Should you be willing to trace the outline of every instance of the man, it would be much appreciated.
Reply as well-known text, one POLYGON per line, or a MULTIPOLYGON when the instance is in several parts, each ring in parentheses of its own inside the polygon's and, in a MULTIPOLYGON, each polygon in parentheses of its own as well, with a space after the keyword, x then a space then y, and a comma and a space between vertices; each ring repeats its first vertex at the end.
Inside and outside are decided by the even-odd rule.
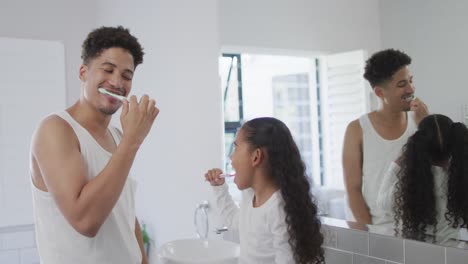
POLYGON ((350 123, 346 130, 343 149, 343 171, 348 203, 355 221, 365 224, 384 224, 393 222, 376 205, 377 194, 383 176, 388 167, 393 160, 397 159, 408 137, 414 133, 420 120, 427 115, 428 111, 426 105, 414 96, 415 88, 413 82, 413 77, 408 66, 411 62, 411 58, 400 50, 388 49, 376 53, 367 60, 365 69, 364 78, 368 80, 380 102, 379 109, 364 115, 350 123))
POLYGON ((65 111, 47 116, 39 125, 34 134, 31 147, 31 169, 33 201, 34 202, 37 246, 42 264, 107 263, 147 263, 139 225, 134 213, 134 202, 135 182, 129 176, 129 172, 139 148, 148 134, 159 111, 154 100, 145 95, 138 101, 134 95, 123 102, 111 96, 99 93, 97 88, 103 88, 112 93, 125 96, 130 93, 135 67, 144 60, 142 48, 135 37, 122 27, 102 27, 90 32, 82 47, 82 56, 83 62, 79 69, 79 77, 81 81, 81 92, 80 99, 65 111), (120 118, 122 132, 109 125, 112 115, 123 105, 120 118))

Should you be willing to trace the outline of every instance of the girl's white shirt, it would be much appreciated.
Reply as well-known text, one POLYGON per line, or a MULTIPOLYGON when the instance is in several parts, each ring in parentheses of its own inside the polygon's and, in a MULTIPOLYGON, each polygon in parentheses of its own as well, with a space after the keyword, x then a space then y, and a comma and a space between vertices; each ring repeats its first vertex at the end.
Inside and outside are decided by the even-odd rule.
POLYGON ((229 193, 227 184, 222 185, 213 187, 217 205, 225 225, 230 229, 238 230, 240 242, 240 253, 239 264, 253 263, 260 264, 270 264, 274 263, 281 264, 294 263, 291 247, 288 242, 289 236, 285 219, 284 202, 279 189, 264 204, 259 207, 253 207, 254 191, 249 189, 242 191, 242 199, 239 207, 233 200, 229 193))

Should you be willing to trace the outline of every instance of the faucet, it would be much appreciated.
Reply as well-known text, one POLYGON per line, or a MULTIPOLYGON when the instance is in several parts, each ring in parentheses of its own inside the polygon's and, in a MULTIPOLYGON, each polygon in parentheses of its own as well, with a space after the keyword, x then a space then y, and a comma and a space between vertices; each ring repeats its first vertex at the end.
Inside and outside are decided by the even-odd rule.
POLYGON ((222 234, 220 233, 224 232, 228 231, 228 228, 226 227, 219 227, 221 228, 216 228, 215 231, 216 234, 222 234))
POLYGON ((209 204, 207 200, 206 200, 199 204, 196 204, 196 207, 194 213, 194 224, 196 229, 197 235, 200 238, 206 239, 208 236, 209 225, 208 216, 207 210, 209 209, 209 204), (203 236, 199 230, 198 219, 197 217, 199 212, 203 213, 205 220, 205 228, 203 236))
MULTIPOLYGON (((198 237, 203 239, 207 239, 208 235, 209 225, 208 213, 207 212, 209 208, 209 202, 206 200, 201 203, 197 204, 196 205, 194 215, 194 223, 196 230, 197 235, 198 237), (199 218, 197 217, 200 212, 203 213, 203 216, 205 220, 205 228, 203 234, 200 231, 198 221, 199 218)), ((220 234, 229 230, 226 226, 222 226, 224 227, 220 227, 216 228, 214 232, 217 234, 220 234)))

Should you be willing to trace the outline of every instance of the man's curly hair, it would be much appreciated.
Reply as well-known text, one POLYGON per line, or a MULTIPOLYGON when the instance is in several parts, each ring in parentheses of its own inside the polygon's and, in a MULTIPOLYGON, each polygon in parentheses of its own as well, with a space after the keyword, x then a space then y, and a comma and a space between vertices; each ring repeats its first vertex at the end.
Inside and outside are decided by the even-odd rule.
POLYGON ((82 45, 82 52, 81 57, 84 64, 88 63, 93 59, 97 57, 105 50, 110 48, 117 47, 122 48, 129 51, 133 57, 135 67, 143 62, 143 56, 144 54, 143 49, 138 41, 134 36, 130 34, 129 30, 122 27, 121 25, 117 27, 101 27, 96 29, 89 33, 82 45))
POLYGON ((381 85, 386 82, 391 80, 392 76, 399 70, 405 66, 411 64, 411 59, 408 55, 403 52, 399 50, 391 49, 387 49, 378 52, 372 55, 366 62, 364 77, 367 81, 368 80, 372 88, 378 85, 381 85))

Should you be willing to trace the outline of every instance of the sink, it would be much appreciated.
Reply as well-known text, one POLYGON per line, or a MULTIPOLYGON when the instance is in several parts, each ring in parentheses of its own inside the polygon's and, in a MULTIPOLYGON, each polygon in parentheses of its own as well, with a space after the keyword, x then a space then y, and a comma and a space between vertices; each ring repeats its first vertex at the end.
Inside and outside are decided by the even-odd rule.
POLYGON ((158 257, 161 264, 233 264, 237 264, 240 250, 239 244, 223 240, 192 239, 183 239, 181 240, 176 240, 168 242, 161 246, 158 251, 158 257))

